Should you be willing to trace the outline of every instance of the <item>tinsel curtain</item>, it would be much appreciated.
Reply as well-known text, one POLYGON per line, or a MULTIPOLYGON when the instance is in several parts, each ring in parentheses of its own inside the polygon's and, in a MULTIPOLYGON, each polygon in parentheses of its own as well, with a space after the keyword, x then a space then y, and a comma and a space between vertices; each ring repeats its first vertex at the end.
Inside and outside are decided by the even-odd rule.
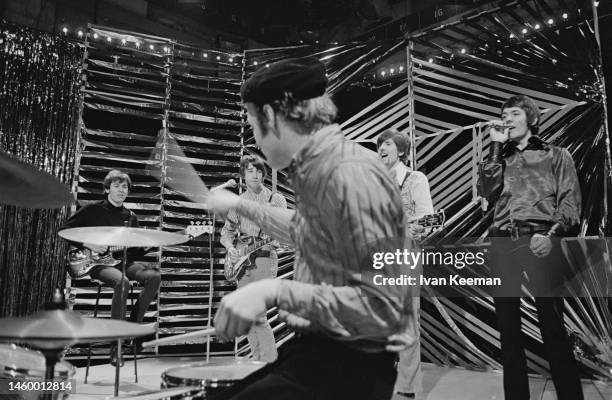
MULTIPOLYGON (((0 149, 55 176, 69 187, 72 181, 74 167, 79 103, 80 69, 82 51, 78 46, 58 37, 0 21, 0 66, 2 77, 0 84, 0 149)), ((57 236, 57 230, 69 211, 67 207, 60 209, 30 209, 0 205, 0 317, 27 315, 37 310, 50 299, 55 287, 63 288, 65 283, 66 244, 57 236)))

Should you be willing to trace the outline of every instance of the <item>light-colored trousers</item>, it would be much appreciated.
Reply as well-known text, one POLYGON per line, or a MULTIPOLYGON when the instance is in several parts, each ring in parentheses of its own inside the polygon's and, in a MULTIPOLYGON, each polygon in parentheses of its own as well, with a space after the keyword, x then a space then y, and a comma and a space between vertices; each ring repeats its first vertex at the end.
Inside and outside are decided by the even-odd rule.
POLYGON ((394 392, 409 393, 418 393, 422 392, 422 379, 420 345, 420 325, 419 321, 420 303, 420 297, 414 297, 412 305, 413 307, 413 314, 416 319, 415 324, 415 331, 416 339, 414 343, 399 353, 398 373, 395 385, 394 392))
MULTIPOLYGON (((253 360, 267 362, 272 362, 276 360, 277 354, 276 343, 272 329, 264 315, 261 322, 253 326, 247 335, 248 341, 252 349, 253 360)), ((278 257, 276 251, 272 249, 270 258, 258 258, 255 260, 256 268, 248 270, 240 280, 237 285, 238 289, 252 282, 263 279, 276 277, 278 268, 278 257)), ((269 250, 268 245, 262 249, 269 250)))

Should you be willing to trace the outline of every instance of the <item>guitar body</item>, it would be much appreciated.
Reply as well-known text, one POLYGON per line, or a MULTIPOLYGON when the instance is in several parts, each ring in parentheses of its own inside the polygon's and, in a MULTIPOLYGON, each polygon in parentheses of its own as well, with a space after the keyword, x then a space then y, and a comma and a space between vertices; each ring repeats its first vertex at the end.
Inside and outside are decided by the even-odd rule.
POLYGON ((68 265, 68 272, 72 278, 79 278, 89 274, 92 268, 96 266, 115 266, 120 264, 121 260, 114 259, 110 251, 100 254, 86 248, 80 249, 74 247, 69 250, 68 265))
POLYGON ((227 280, 235 282, 240 281, 248 271, 258 269, 260 266, 264 269, 271 269, 270 264, 265 264, 266 260, 270 260, 277 264, 276 256, 272 257, 270 251, 262 251, 261 248, 272 241, 270 239, 256 240, 251 236, 241 238, 236 238, 234 242, 234 246, 241 257, 233 264, 228 251, 225 258, 224 269, 225 276, 227 280))

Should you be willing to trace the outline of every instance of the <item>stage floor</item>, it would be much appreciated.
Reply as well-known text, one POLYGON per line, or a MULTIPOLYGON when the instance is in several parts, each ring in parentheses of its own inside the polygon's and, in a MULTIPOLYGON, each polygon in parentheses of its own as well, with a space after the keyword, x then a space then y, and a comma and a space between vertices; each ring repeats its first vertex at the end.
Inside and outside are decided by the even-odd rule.
MULTIPOLYGON (((423 383, 424 392, 417 397, 420 400, 503 400, 501 373, 493 372, 482 372, 470 371, 458 368, 442 368, 431 364, 423 363, 424 378, 423 383)), ((134 382, 133 361, 126 361, 125 366, 121 369, 120 390, 120 397, 133 396, 149 391, 155 391, 160 389, 161 377, 163 371, 180 365, 205 361, 201 358, 164 357, 139 359, 138 363, 139 383, 134 382)), ((84 384, 85 368, 79 368, 75 377, 76 381, 76 394, 71 395, 69 399, 86 400, 101 400, 112 397, 114 385, 114 368, 108 364, 91 367, 88 384, 84 384)), ((537 400, 555 400, 556 397, 552 381, 539 378, 530 378, 531 398, 537 400)), ((583 381, 585 400, 612 400, 612 385, 583 381)))

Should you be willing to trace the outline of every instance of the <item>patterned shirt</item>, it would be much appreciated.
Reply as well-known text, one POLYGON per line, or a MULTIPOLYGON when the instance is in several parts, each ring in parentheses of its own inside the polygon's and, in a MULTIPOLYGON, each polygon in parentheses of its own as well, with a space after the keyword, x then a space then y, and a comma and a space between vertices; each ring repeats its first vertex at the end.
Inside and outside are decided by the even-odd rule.
POLYGON ((579 223, 581 204, 581 193, 573 160, 567 149, 551 145, 536 136, 530 136, 527 147, 520 151, 514 142, 509 142, 501 148, 502 144, 493 141, 489 160, 481 166, 478 185, 479 193, 491 203, 496 201, 495 207, 493 227, 499 229, 507 229, 512 221, 525 221, 541 223, 559 223, 564 232, 579 223))
POLYGON ((326 127, 313 134, 307 144, 294 156, 289 172, 295 192, 296 211, 259 206, 251 202, 239 201, 236 211, 256 222, 265 231, 282 242, 294 243, 295 249, 295 272, 293 281, 283 280, 277 295, 277 304, 280 309, 310 320, 314 331, 345 341, 351 346, 366 351, 382 351, 392 335, 406 333, 409 322, 407 317, 412 313, 410 290, 407 286, 376 286, 365 278, 372 273, 372 253, 384 251, 391 252, 405 247, 404 217, 399 191, 386 168, 374 155, 361 146, 346 139, 339 126, 334 124, 326 127))
MULTIPOLYGON (((228 213, 224 227, 222 229, 220 242, 224 247, 229 248, 233 246, 233 242, 236 236, 240 233, 244 235, 255 236, 260 235, 260 227, 247 218, 242 217, 233 210, 228 213)), ((241 198, 253 201, 262 204, 268 203, 272 206, 287 209, 286 199, 280 194, 275 192, 272 196, 272 191, 262 185, 262 190, 258 193, 246 191, 240 195, 241 198)))

